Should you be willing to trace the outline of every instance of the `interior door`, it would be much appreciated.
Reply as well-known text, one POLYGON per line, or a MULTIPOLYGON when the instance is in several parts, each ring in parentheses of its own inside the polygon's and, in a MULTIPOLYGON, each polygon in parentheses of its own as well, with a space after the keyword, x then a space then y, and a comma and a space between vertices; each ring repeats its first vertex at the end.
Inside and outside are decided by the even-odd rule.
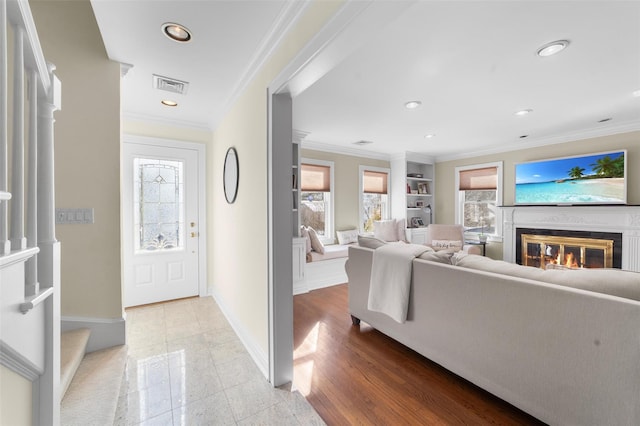
POLYGON ((123 143, 123 226, 124 306, 127 307, 199 295, 198 243, 198 154, 195 150, 131 143, 123 143))

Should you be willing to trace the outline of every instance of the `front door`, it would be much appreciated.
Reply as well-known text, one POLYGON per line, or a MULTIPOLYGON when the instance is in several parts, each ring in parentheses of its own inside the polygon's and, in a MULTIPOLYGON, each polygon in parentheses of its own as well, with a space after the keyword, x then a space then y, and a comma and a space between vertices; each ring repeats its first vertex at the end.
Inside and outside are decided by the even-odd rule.
POLYGON ((124 307, 133 306, 199 295, 198 244, 198 154, 195 150, 143 144, 123 143, 123 225, 124 307))

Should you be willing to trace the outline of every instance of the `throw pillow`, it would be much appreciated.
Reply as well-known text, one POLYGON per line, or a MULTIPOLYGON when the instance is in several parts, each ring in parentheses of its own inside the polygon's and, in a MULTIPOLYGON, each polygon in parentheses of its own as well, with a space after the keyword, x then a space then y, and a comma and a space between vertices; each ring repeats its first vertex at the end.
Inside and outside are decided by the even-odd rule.
POLYGON ((361 235, 358 235, 357 239, 359 246, 372 249, 375 249, 386 244, 386 242, 380 239, 373 237, 369 237, 361 235))
POLYGON ((398 241, 398 237, 396 221, 395 219, 390 220, 374 221, 374 237, 382 240, 388 242, 398 241))
POLYGON ((436 251, 445 250, 458 251, 462 249, 463 245, 462 241, 458 240, 432 240, 430 246, 436 251))
POLYGON ((420 259, 426 260, 434 262, 448 264, 452 264, 452 257, 454 256, 454 252, 447 250, 442 250, 437 252, 432 250, 424 253, 419 256, 420 259))
POLYGON ((320 240, 316 232, 312 227, 308 227, 308 231, 310 239, 312 250, 317 252, 321 254, 325 253, 324 245, 323 244, 320 240))
POLYGON ((300 235, 306 239, 306 252, 307 254, 311 252, 312 251, 311 242, 308 229, 303 225, 301 228, 300 235))
POLYGON ((358 230, 356 229, 351 229, 353 230, 338 231, 336 232, 337 236, 338 242, 341 245, 349 244, 358 242, 358 230))
POLYGON ((408 242, 407 236, 406 233, 406 219, 398 219, 396 220, 396 224, 397 240, 399 241, 408 242))

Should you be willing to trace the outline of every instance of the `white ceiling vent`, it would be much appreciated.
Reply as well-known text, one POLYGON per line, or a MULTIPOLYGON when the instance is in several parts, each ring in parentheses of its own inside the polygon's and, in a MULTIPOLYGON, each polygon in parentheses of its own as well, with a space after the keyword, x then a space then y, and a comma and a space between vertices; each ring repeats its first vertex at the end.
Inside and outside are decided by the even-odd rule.
POLYGON ((189 83, 187 82, 174 79, 153 74, 153 84, 154 88, 161 90, 167 91, 172 93, 183 94, 183 95, 187 93, 189 83))

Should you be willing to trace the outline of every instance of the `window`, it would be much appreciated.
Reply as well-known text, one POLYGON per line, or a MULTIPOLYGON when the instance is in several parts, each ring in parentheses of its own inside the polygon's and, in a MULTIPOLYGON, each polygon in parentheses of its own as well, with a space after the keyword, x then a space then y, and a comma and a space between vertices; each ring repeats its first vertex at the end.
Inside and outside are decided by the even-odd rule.
POLYGON ((390 219, 389 186, 389 169, 366 166, 360 166, 360 232, 373 232, 373 223, 377 220, 390 219))
POLYGON ((463 225, 466 232, 479 235, 484 234, 500 238, 502 231, 501 211, 497 206, 502 205, 502 162, 497 162, 456 168, 456 188, 457 192, 456 203, 456 222, 463 225))
POLYGON ((178 161, 134 158, 134 192, 135 248, 136 252, 143 251, 177 249, 184 249, 184 226, 183 163, 178 161))
POLYGON ((300 179, 301 185, 301 197, 300 210, 301 224, 307 226, 311 227, 316 231, 323 243, 333 244, 333 162, 308 159, 303 158, 301 162, 301 175, 300 179))

